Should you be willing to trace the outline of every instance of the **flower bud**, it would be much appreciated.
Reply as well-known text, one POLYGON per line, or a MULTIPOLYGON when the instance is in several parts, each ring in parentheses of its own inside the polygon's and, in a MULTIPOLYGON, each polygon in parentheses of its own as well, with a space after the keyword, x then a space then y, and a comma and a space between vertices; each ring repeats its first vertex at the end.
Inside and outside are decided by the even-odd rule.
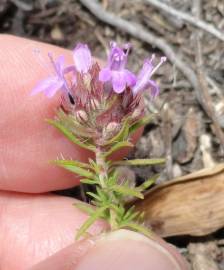
POLYGON ((75 112, 75 116, 76 120, 80 123, 87 122, 88 121, 88 117, 87 113, 83 110, 79 110, 75 112))
POLYGON ((142 112, 142 108, 137 107, 134 111, 131 116, 132 118, 132 119, 136 120, 137 119, 141 116, 142 112))
POLYGON ((119 131, 121 127, 121 125, 119 123, 115 122, 110 122, 103 131, 103 138, 105 139, 109 139, 115 136, 119 131))
POLYGON ((91 89, 91 75, 88 73, 84 74, 83 75, 83 81, 86 88, 90 93, 91 89))
POLYGON ((98 100, 96 98, 92 98, 91 100, 90 98, 89 104, 90 110, 96 110, 100 108, 100 104, 98 100))

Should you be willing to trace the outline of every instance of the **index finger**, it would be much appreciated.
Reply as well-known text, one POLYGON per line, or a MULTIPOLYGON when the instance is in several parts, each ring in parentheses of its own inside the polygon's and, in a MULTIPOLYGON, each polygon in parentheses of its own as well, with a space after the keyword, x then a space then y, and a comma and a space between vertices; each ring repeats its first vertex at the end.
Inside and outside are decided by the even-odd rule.
POLYGON ((61 152, 65 158, 71 158, 83 161, 87 160, 91 154, 71 143, 56 130, 43 120, 47 118, 53 118, 55 113, 56 108, 60 103, 60 95, 56 96, 51 99, 46 98, 44 95, 30 96, 31 90, 39 80, 45 78, 47 74, 33 54, 33 49, 39 48, 43 54, 50 52, 56 55, 63 54, 68 62, 71 62, 72 56, 70 51, 54 46, 20 38, 6 35, 0 35, 0 57, 2 65, 0 71, 0 94, 1 92, 0 120, 0 189, 5 190, 28 192, 42 192, 67 188, 78 184, 78 178, 62 169, 49 164, 49 160, 54 160, 61 152))
POLYGON ((1 115, 0 124, 1 128, 0 135, 0 189, 28 192, 40 192, 68 187, 76 184, 77 180, 70 174, 49 164, 48 160, 54 160, 61 152, 66 157, 72 157, 77 159, 84 160, 85 155, 84 151, 75 147, 55 130, 44 121, 45 118, 53 118, 55 109, 61 100, 59 96, 49 99, 42 95, 34 96, 30 97, 30 93, 35 84, 42 78, 46 77, 45 71, 33 54, 33 50, 37 48, 44 54, 50 51, 57 55, 64 54, 68 60, 71 56, 69 51, 61 48, 16 37, 2 35, 0 38, 0 59, 3 64, 0 70, 0 84, 1 102, 0 111, 1 115))

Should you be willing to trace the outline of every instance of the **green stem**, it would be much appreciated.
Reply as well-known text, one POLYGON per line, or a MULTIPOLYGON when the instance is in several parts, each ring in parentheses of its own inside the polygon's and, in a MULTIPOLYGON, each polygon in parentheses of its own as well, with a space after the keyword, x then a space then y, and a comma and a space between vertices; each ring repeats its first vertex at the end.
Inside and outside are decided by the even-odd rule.
MULTIPOLYGON (((108 179, 108 168, 103 152, 100 148, 97 148, 96 155, 96 162, 99 167, 99 179, 101 188, 105 191, 106 190, 108 190, 108 194, 111 199, 112 204, 113 203, 115 203, 115 201, 113 202, 114 198, 114 196, 111 191, 110 192, 107 185, 108 179)), ((118 228, 118 225, 116 221, 116 214, 115 210, 110 208, 110 220, 109 220, 111 227, 112 230, 114 230, 118 228)))

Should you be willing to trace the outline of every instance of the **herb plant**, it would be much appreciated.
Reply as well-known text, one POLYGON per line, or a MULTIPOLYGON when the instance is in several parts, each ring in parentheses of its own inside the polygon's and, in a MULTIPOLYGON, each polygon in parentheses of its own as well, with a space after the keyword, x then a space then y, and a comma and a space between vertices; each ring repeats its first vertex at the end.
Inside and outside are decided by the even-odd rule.
POLYGON ((145 115, 143 97, 143 93, 148 89, 152 101, 159 93, 159 88, 156 83, 151 77, 159 67, 167 59, 163 56, 158 64, 154 67, 155 56, 145 60, 141 70, 137 76, 126 67, 129 52, 131 44, 125 44, 121 47, 111 41, 107 64, 103 69, 92 57, 87 44, 78 44, 73 51, 74 65, 66 66, 64 57, 60 56, 55 60, 50 53, 49 57, 52 67, 52 72, 49 77, 39 83, 33 90, 32 94, 43 92, 50 98, 60 91, 61 96, 61 105, 57 111, 55 119, 47 121, 78 146, 93 152, 94 157, 86 163, 75 160, 56 159, 53 163, 80 176, 81 182, 96 187, 96 192, 87 192, 92 199, 92 206, 82 203, 76 203, 77 207, 88 213, 89 217, 76 234, 77 239, 84 235, 92 224, 98 219, 103 219, 107 221, 111 230, 126 228, 149 235, 149 231, 141 223, 142 213, 135 211, 134 207, 126 208, 125 203, 125 197, 132 196, 143 199, 143 191, 153 183, 153 179, 146 180, 142 185, 133 188, 129 186, 129 179, 118 180, 119 178, 117 167, 121 165, 148 165, 162 163, 163 159, 143 159, 112 161, 110 158, 113 153, 123 148, 132 147, 132 134, 139 128, 148 123, 153 115, 145 115))

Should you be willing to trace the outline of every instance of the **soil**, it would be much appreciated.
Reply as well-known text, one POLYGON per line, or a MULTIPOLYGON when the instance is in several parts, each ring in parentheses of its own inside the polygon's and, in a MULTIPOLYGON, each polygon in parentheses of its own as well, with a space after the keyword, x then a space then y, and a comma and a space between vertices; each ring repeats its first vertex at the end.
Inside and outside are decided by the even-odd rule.
MULTIPOLYGON (((205 97, 205 107, 200 103, 197 97, 197 92, 190 82, 176 66, 169 61, 157 72, 155 78, 161 87, 161 94, 152 105, 146 96, 146 109, 151 112, 158 112, 158 116, 148 125, 134 150, 130 154, 130 158, 137 158, 168 157, 165 166, 134 168, 137 183, 141 182, 148 178, 155 173, 161 173, 157 183, 168 181, 172 178, 202 169, 223 161, 223 145, 217 127, 222 131, 224 124, 224 100, 223 96, 224 74, 224 50, 223 41, 206 31, 197 28, 190 23, 182 20, 143 1, 125 0, 116 1, 108 0, 99 1, 104 9, 131 22, 140 24, 148 31, 164 39, 166 43, 174 47, 178 58, 181 54, 183 62, 189 66, 196 75, 197 73, 197 59, 195 43, 195 37, 200 31, 201 39, 201 52, 203 60, 203 79, 206 85, 206 90, 210 100, 205 97), (208 108, 209 100, 215 117, 212 117, 208 108)), ((133 47, 130 57, 129 66, 132 70, 137 71, 145 58, 155 52, 158 58, 165 54, 160 49, 103 22, 91 14, 89 10, 76 0, 38 0, 34 1, 26 0, 0 0, 0 32, 6 33, 33 39, 72 49, 77 41, 88 43, 96 57, 106 59, 106 49, 110 40, 115 40, 119 43, 130 42, 133 47)), ((188 259, 194 270, 224 269, 224 230, 219 231, 213 234, 198 238, 183 236, 167 239, 179 248, 180 252, 188 259)), ((203 0, 201 6, 201 17, 204 22, 211 24, 224 33, 224 0, 203 0)), ((193 0, 161 0, 179 11, 193 15, 193 0)), ((83 187, 59 192, 61 194, 84 199, 83 190, 87 187, 83 187)))

